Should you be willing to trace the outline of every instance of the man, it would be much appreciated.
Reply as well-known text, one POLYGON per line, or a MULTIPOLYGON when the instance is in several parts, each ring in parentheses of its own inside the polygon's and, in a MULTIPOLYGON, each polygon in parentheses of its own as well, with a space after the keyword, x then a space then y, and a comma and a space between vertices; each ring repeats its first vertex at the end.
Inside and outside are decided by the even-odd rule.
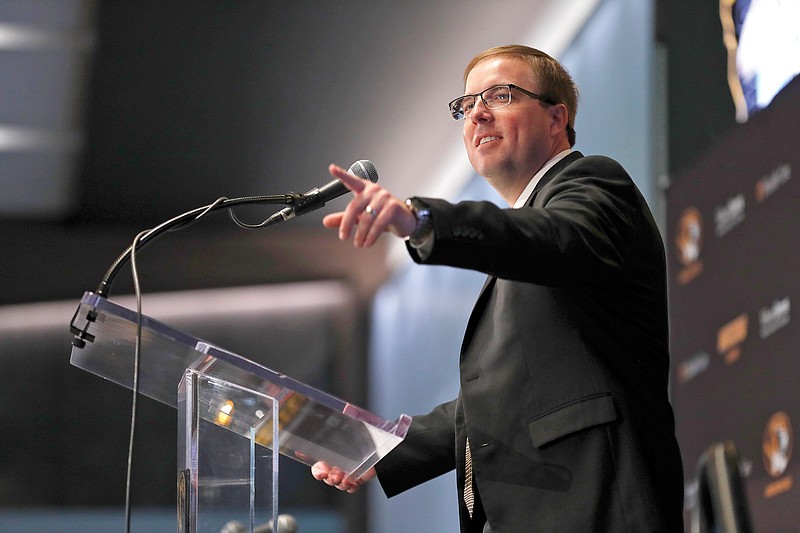
POLYGON ((406 239, 415 262, 476 269, 489 275, 467 325, 460 358, 460 390, 458 398, 414 419, 406 439, 361 480, 344 479, 340 470, 320 462, 311 469, 315 477, 350 493, 375 474, 389 497, 456 468, 462 532, 522 533, 539 532, 682 532, 682 468, 667 391, 669 360, 664 246, 645 200, 622 167, 611 159, 573 152, 577 90, 567 71, 547 54, 523 46, 504 46, 485 51, 472 60, 465 71, 465 94, 449 104, 455 119, 464 117, 463 138, 470 162, 512 208, 506 210, 486 202, 449 203, 442 200, 417 198, 405 203, 377 185, 354 178, 335 165, 329 170, 356 194, 343 212, 325 216, 325 227, 338 227, 340 239, 352 239, 356 246, 370 246, 385 231, 406 239))

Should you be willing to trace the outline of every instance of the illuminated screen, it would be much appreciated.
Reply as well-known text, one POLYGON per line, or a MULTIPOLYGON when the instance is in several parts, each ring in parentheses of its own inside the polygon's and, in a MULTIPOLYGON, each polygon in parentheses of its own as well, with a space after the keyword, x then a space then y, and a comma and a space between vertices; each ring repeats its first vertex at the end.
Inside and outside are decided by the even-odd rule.
POLYGON ((767 107, 778 92, 800 72, 800 1, 772 0, 721 0, 720 14, 724 32, 724 41, 728 50, 728 79, 737 112, 737 120, 742 123, 759 110, 767 107))

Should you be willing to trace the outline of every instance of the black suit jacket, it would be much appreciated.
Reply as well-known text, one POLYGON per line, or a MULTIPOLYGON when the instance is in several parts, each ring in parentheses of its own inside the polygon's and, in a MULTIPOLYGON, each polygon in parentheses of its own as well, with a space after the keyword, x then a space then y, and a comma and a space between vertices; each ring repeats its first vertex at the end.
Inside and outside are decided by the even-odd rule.
MULTIPOLYGON (((682 531, 683 482, 681 460, 674 434, 674 420, 667 393, 669 364, 665 260, 662 239, 645 201, 624 169, 611 159, 572 152, 546 173, 523 209, 502 209, 488 202, 450 202, 421 199, 431 210, 435 238, 433 248, 424 256, 410 250, 417 262, 468 268, 490 274, 467 324, 460 359, 460 392, 457 399, 413 420, 407 439, 377 465, 380 482, 389 496, 456 468, 458 486, 463 487, 464 444, 468 435, 472 450, 475 481, 493 533, 628 531, 682 531)), ((462 531, 472 531, 461 502, 462 531)))

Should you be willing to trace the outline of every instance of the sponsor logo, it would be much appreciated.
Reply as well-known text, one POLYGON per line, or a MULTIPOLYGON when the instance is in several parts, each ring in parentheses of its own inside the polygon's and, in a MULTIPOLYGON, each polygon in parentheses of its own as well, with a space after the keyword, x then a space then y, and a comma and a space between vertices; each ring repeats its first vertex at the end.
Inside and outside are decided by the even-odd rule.
POLYGON ((763 202, 773 194, 791 178, 791 165, 787 163, 777 166, 769 175, 763 177, 756 182, 755 189, 755 194, 756 198, 759 202, 763 202))
POLYGON ((704 352, 700 352, 692 356, 681 363, 678 368, 678 379, 679 383, 684 384, 693 379, 706 370, 707 370, 710 364, 710 355, 704 352))
POLYGON ((770 307, 760 309, 759 314, 759 322, 760 326, 759 330, 760 336, 763 339, 771 335, 780 329, 789 324, 790 320, 790 314, 791 306, 790 299, 788 296, 774 301, 770 307))
POLYGON ((678 274, 678 282, 683 285, 687 284, 702 272, 703 266, 700 256, 703 242, 703 226, 701 214, 695 207, 691 206, 684 210, 679 219, 675 241, 679 263, 684 266, 678 274))
POLYGON ((746 340, 748 333, 748 314, 742 314, 737 317, 720 328, 717 335, 717 351, 723 356, 726 363, 731 364, 740 358, 741 354, 741 344, 746 340))
POLYGON ((780 411, 773 414, 767 422, 762 441, 762 446, 764 465, 766 470, 770 476, 776 479, 766 485, 764 494, 765 498, 770 498, 787 491, 793 486, 793 475, 784 475, 791 459, 793 443, 792 425, 788 416, 785 412, 780 411))
POLYGON ((715 233, 718 237, 722 237, 739 224, 745 220, 745 210, 746 204, 744 194, 741 193, 733 197, 729 198, 725 204, 716 208, 715 213, 715 233))

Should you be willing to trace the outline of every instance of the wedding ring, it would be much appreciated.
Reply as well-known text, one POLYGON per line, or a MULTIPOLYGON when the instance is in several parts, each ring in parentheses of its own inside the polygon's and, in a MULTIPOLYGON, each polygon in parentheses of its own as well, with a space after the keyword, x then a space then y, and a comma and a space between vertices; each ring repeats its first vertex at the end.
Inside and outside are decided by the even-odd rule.
POLYGON ((378 213, 371 205, 367 205, 365 209, 365 212, 375 217, 379 214, 378 213))

